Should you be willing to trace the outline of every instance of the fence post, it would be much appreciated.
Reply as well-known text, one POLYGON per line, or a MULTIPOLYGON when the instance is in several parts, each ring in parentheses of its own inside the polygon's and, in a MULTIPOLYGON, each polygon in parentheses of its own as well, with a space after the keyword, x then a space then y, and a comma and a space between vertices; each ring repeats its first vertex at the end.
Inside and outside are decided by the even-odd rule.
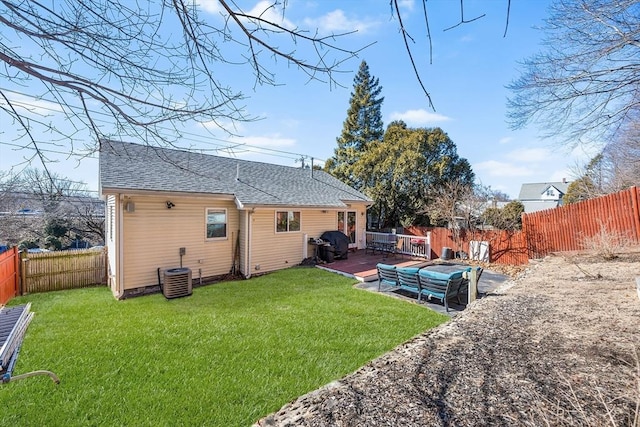
POLYGON ((640 242, 640 205, 639 200, 638 193, 640 193, 640 188, 634 186, 629 189, 630 192, 631 190, 632 206, 635 228, 636 242, 640 242))
POLYGON ((23 296, 27 287, 26 276, 26 262, 28 262, 28 254, 26 250, 20 252, 19 268, 20 276, 20 295, 23 296))
POLYGON ((20 253, 16 245, 11 249, 13 250, 14 268, 15 275, 14 290, 14 295, 22 295, 21 291, 21 287, 20 264, 20 253))

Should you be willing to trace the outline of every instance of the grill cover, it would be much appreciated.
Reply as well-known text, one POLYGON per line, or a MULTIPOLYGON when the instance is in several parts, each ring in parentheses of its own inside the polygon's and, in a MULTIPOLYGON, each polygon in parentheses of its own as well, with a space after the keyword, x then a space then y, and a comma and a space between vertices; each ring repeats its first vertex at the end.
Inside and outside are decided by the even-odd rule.
POLYGON ((343 232, 337 231, 327 231, 323 233, 320 237, 323 241, 329 242, 333 249, 335 257, 343 259, 347 259, 348 255, 349 238, 343 232))

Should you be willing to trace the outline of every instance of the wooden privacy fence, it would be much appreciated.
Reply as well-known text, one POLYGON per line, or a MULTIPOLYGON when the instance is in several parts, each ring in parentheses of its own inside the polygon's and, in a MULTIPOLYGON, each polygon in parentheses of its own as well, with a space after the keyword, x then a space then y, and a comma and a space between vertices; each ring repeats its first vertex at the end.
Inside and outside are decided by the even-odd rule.
POLYGON ((0 254, 0 304, 4 304, 19 293, 19 254, 17 248, 14 247, 0 254))
POLYGON ((541 258, 552 252, 561 251, 572 251, 585 249, 583 243, 585 238, 589 238, 601 233, 624 237, 633 243, 640 243, 640 188, 632 187, 623 191, 569 205, 523 215, 522 219, 523 231, 526 236, 529 252, 529 258, 541 258))
POLYGON ((106 284, 107 280, 106 269, 106 250, 82 249, 76 250, 36 253, 23 253, 21 266, 22 294, 51 291, 86 287, 106 284))
POLYGON ((462 247, 459 247, 454 238, 454 233, 452 229, 439 227, 424 227, 413 226, 405 228, 405 232, 416 235, 426 235, 430 232, 431 254, 431 260, 441 256, 442 248, 446 247, 451 248, 454 252, 461 251, 468 255, 472 253, 469 246, 471 241, 487 242, 489 247, 489 253, 490 261, 499 264, 518 265, 528 263, 528 255, 527 245, 522 232, 518 231, 490 230, 460 230, 460 236, 459 241, 462 247))
POLYGON ((541 258, 552 252, 573 251, 585 249, 584 244, 585 238, 590 238, 600 233, 623 237, 633 243, 640 244, 640 188, 632 187, 624 191, 552 209, 522 215, 522 231, 482 230, 460 230, 460 239, 461 247, 457 247, 452 230, 447 228, 437 228, 412 226, 404 229, 408 234, 423 235, 431 233, 432 258, 438 258, 443 247, 447 247, 470 254, 469 241, 483 241, 488 243, 491 262, 502 264, 526 264, 529 259, 541 258))

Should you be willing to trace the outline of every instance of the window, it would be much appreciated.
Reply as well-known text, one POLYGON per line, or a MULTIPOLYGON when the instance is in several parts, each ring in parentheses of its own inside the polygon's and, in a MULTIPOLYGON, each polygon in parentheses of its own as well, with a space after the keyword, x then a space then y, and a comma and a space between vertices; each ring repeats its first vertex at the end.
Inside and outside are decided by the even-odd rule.
POLYGON ((276 232, 295 232, 300 231, 300 211, 277 211, 276 214, 276 232))
POLYGON ((206 239, 226 238, 227 236, 226 232, 227 226, 227 214, 226 209, 206 209, 206 239))

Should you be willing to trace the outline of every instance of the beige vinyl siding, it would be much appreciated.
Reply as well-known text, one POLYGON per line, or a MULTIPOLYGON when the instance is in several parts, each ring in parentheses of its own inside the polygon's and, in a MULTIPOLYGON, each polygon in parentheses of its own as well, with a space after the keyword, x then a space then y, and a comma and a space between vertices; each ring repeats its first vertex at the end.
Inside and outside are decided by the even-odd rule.
POLYGON ((306 233, 311 237, 317 238, 325 231, 337 230, 338 223, 337 212, 356 211, 356 243, 358 248, 363 249, 366 245, 364 233, 366 229, 366 205, 352 205, 352 207, 338 210, 328 210, 324 213, 320 210, 309 211, 309 216, 310 220, 306 228, 306 233))
POLYGON ((216 276, 228 273, 232 267, 233 246, 239 227, 237 208, 232 200, 209 198, 138 196, 131 196, 131 200, 135 203, 135 212, 124 212, 124 289, 130 289, 157 284, 157 268, 172 268, 180 266, 179 248, 184 247, 186 252, 182 259, 182 265, 191 269, 194 282, 200 277, 216 276), (227 210, 227 239, 206 239, 205 229, 205 213, 207 208, 223 208, 227 210), (168 210, 166 205, 167 200, 171 200, 175 206, 168 210))
MULTIPOLYGON (((251 258, 249 268, 249 275, 267 271, 271 271, 289 267, 299 264, 303 259, 303 247, 308 244, 304 237, 310 238, 319 237, 324 231, 335 230, 337 225, 337 216, 336 211, 319 209, 279 208, 280 209, 266 210, 258 209, 252 215, 251 258), (301 211, 301 231, 279 233, 275 232, 275 211, 301 211)), ((365 221, 365 205, 350 208, 357 211, 358 242, 360 238, 360 228, 364 229, 365 225, 359 223, 365 221)), ((313 246, 308 246, 308 256, 312 256, 313 246)))
POLYGON ((117 242, 118 230, 117 226, 118 222, 118 208, 117 197, 114 195, 108 195, 106 200, 105 215, 105 220, 106 230, 105 236, 107 251, 107 263, 108 285, 113 293, 116 297, 118 293, 117 284, 117 242))

